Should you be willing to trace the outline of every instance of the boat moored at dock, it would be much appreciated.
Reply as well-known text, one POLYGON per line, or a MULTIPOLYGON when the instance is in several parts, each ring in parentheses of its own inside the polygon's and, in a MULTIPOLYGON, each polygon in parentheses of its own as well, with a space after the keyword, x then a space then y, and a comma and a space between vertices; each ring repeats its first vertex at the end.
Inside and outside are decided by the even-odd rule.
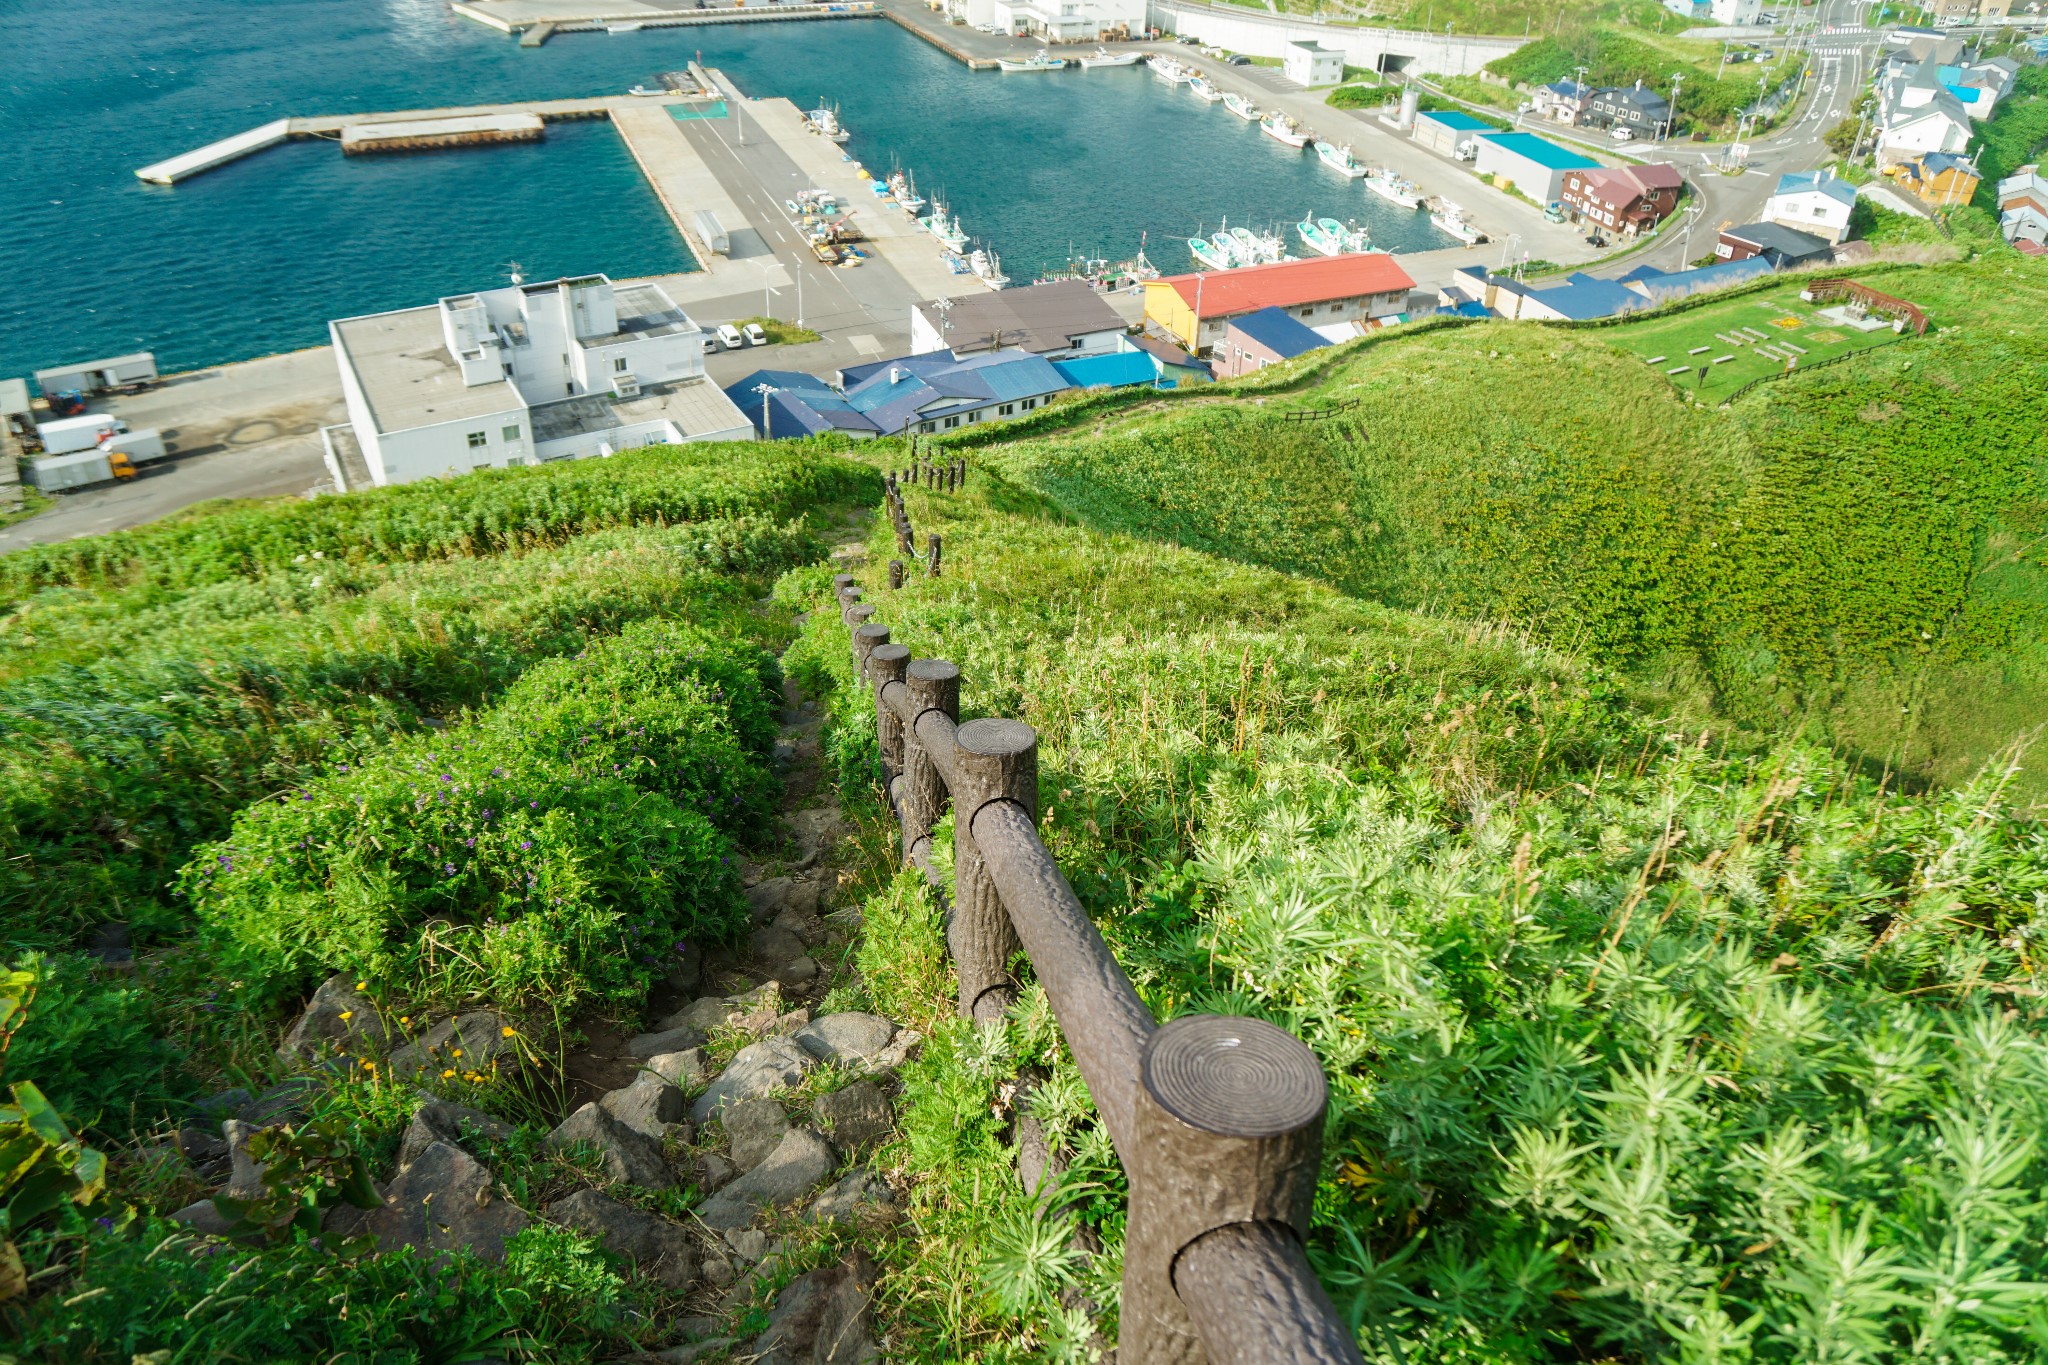
POLYGON ((1305 147, 1313 135, 1302 128, 1298 121, 1286 113, 1276 110, 1260 121, 1259 126, 1264 133, 1285 145, 1297 149, 1305 147))
POLYGON ((1368 174, 1369 168, 1355 159, 1349 146, 1333 144, 1327 141, 1317 141, 1314 146, 1318 159, 1327 167, 1349 178, 1362 178, 1368 174))
POLYGON ((1332 218, 1325 217, 1317 220, 1305 218, 1296 225, 1296 232, 1303 244, 1321 255, 1330 256, 1368 251, 1370 244, 1369 234, 1364 229, 1351 227, 1332 218))
POLYGON ((1063 70, 1067 64, 1065 59, 1051 56, 1047 50, 1041 49, 1029 59, 1018 60, 1006 58, 998 59, 998 67, 1002 72, 1013 73, 1063 70))
POLYGON ((811 131, 836 143, 842 143, 848 140, 850 135, 841 122, 836 109, 823 105, 822 100, 820 107, 809 111, 805 116, 806 123, 811 131))
POLYGON ((1234 266, 1233 252, 1230 248, 1217 246, 1212 240, 1198 236, 1187 239, 1188 250, 1199 266, 1214 270, 1228 270, 1234 266))
POLYGON ((1248 97, 1234 92, 1224 94, 1222 101, 1227 111, 1249 122, 1257 122, 1261 116, 1261 111, 1248 97))
POLYGON ((1440 199, 1430 215, 1432 225, 1468 246, 1478 244, 1487 240, 1486 234, 1468 220, 1461 207, 1447 200, 1440 199))
POLYGON ((1186 66, 1171 56, 1156 55, 1149 58, 1147 62, 1156 78, 1170 85, 1175 85, 1191 80, 1194 73, 1186 66))
POLYGON ((1115 68, 1136 66, 1143 58, 1143 54, 1135 51, 1113 54, 1105 47, 1098 46, 1095 54, 1078 58, 1078 65, 1083 69, 1115 68))
POLYGON ((1414 209, 1421 207, 1422 195, 1416 186, 1389 168, 1381 168, 1373 171, 1365 177, 1363 183, 1366 188, 1403 208, 1414 209))
POLYGON ((1194 76, 1188 84, 1189 92, 1206 103, 1221 102, 1223 95, 1205 76, 1194 76))
POLYGON ((1002 273, 999 255, 977 246, 968 259, 969 266, 973 273, 992 289, 1001 289, 1010 283, 1009 278, 1002 273))

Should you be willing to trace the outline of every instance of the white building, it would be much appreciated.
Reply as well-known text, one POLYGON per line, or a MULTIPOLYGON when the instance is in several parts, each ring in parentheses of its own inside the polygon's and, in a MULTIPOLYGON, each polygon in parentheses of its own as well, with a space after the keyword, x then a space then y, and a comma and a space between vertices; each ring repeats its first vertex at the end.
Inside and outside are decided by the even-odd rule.
POLYGON ((1848 236, 1850 218, 1856 202, 1856 189, 1829 169, 1781 175, 1774 192, 1766 202, 1762 220, 1808 233, 1838 245, 1848 236))
POLYGON ((351 422, 329 432, 329 441, 358 449, 369 482, 379 486, 450 474, 598 455, 647 444, 753 438, 753 425, 704 374, 704 334, 656 284, 615 285, 606 275, 592 275, 447 297, 430 306, 339 320, 328 324, 351 422))
POLYGON ((1880 170, 1915 160, 1922 155, 1938 152, 1964 153, 1973 134, 1970 116, 1954 98, 1943 92, 1920 104, 1907 104, 1901 99, 1886 99, 1880 110, 1880 126, 1877 136, 1877 160, 1880 170))
POLYGON ((945 14, 973 26, 992 25, 1007 34, 1035 36, 1050 44, 1122 39, 1142 34, 1146 26, 1146 0, 944 0, 945 14))
POLYGON ((1343 49, 1326 47, 1315 41, 1294 41, 1287 44, 1283 57, 1283 72, 1287 79, 1304 86, 1322 86, 1342 83, 1344 76, 1345 53, 1343 49))
POLYGON ((1715 23, 1726 25, 1753 25, 1761 22, 1764 7, 1761 0, 1710 0, 1709 9, 1710 16, 1715 23))

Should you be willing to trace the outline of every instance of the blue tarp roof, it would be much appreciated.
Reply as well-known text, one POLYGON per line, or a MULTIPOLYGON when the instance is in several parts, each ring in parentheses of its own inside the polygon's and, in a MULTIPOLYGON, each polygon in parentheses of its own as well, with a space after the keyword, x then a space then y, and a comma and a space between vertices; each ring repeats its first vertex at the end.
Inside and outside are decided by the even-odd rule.
POLYGON ((1595 161, 1528 133, 1512 132, 1489 132, 1484 139, 1551 170, 1587 169, 1599 165, 1595 161))
POLYGON ((1438 315, 1448 315, 1484 319, 1493 316, 1493 312, 1486 307, 1484 303, 1476 299, 1465 299, 1453 305, 1441 306, 1436 310, 1438 315))
POLYGON ((1448 128, 1470 131, 1496 131, 1495 126, 1475 116, 1458 111, 1432 111, 1417 114, 1418 120, 1426 119, 1448 128))
POLYGON ((1071 385, 1078 388, 1150 385, 1159 377, 1154 357, 1142 351, 1133 351, 1050 362, 1055 370, 1071 385))
POLYGON ((1229 326, 1271 350, 1283 360, 1329 345, 1327 340, 1277 306, 1265 308, 1231 320, 1229 326))

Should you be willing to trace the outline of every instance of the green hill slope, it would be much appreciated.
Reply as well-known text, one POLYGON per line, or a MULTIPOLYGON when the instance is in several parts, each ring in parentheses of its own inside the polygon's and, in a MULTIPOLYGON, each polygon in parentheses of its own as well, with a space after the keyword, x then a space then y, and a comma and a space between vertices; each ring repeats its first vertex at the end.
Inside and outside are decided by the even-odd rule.
MULTIPOLYGON (((1160 537, 1321 578, 1388 604, 1528 623, 1555 642, 1688 690, 1700 687, 1726 716, 1765 727, 1812 723, 1815 735, 1927 780, 1957 781, 2048 718, 2044 631, 2048 400, 2040 380, 2048 361, 2048 270, 2007 255, 1959 265, 1870 271, 1859 277, 1925 305, 1936 326, 1927 335, 1752 390, 1726 409, 1700 408, 1624 344, 1629 327, 1572 329, 1498 324, 1429 331, 1306 361, 1288 390, 1191 398, 1098 412, 1083 430, 1011 442, 987 431, 983 458, 1089 525, 1160 537), (1286 412, 1356 402, 1360 406, 1323 421, 1290 421, 1286 412)), ((1768 296, 1712 303, 1745 323, 1769 319, 1768 296)), ((2048 770, 2030 760, 2021 777, 2026 792, 2048 793, 2048 770)))

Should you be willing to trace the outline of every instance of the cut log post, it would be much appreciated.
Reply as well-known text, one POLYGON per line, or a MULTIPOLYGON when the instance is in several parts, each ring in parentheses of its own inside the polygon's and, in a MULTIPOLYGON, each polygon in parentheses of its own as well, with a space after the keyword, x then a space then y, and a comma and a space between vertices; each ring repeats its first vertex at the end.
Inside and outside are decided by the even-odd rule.
MULTIPOLYGON (((899 644, 883 642, 870 649, 867 656, 867 679, 876 694, 891 682, 902 682, 909 663, 909 649, 899 644)), ((877 700, 878 747, 885 770, 884 781, 886 787, 890 777, 902 774, 904 767, 904 738, 900 720, 893 710, 877 700)))
POLYGON ((1000 1018, 1018 994, 1007 964, 1021 946, 973 835, 973 815, 984 805, 998 800, 1015 803, 1035 822, 1037 810, 1037 751, 1035 730, 1020 721, 990 718, 971 721, 959 727, 955 737, 955 766, 962 787, 953 793, 955 812, 955 906, 948 940, 959 975, 959 1013, 980 1023, 1000 1018))
POLYGON ((949 798, 945 783, 933 758, 915 736, 916 717, 932 710, 957 721, 960 677, 958 667, 944 660, 913 660, 906 669, 904 683, 910 702, 910 722, 904 725, 904 799, 902 817, 905 862, 912 861, 929 845, 933 828, 944 813, 949 798))
MULTIPOLYGON (((858 625, 852 632, 852 643, 856 665, 856 675, 864 679, 869 676, 868 667, 869 656, 874 648, 888 643, 890 638, 890 628, 877 624, 868 623, 858 625)), ((872 607, 863 606, 871 614, 872 607)))
POLYGON ((928 559, 928 574, 932 577, 940 576, 941 569, 941 537, 936 533, 931 533, 928 537, 929 552, 928 559))
MULTIPOLYGON (((1181 1253, 1206 1235, 1239 1224, 1272 1224, 1299 1242, 1308 1233, 1319 1166, 1327 1087, 1320 1062, 1304 1044, 1281 1029, 1256 1019, 1193 1014, 1168 1022, 1148 1039, 1141 1064, 1132 1151, 1125 1163, 1131 1185, 1118 1353, 1121 1365, 1188 1365, 1222 1361, 1206 1352, 1175 1283, 1181 1253)), ((1281 1310, 1280 1305, 1239 1302, 1231 1312, 1237 1317, 1281 1310)), ((1324 1359, 1332 1357, 1236 1355, 1241 1360, 1324 1359)))
POLYGON ((905 567, 902 559, 892 559, 889 565, 889 585, 892 590, 901 590, 905 577, 905 567))

